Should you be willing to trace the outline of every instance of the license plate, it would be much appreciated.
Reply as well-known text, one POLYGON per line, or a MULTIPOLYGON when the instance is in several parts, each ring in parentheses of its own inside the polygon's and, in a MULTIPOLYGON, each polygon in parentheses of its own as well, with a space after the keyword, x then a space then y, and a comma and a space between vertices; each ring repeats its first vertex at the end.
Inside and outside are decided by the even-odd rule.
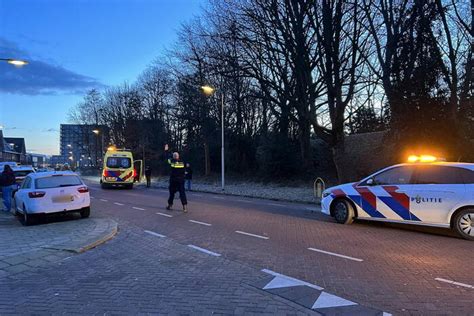
POLYGON ((62 203, 73 202, 74 200, 74 196, 72 195, 60 195, 62 196, 57 196, 53 197, 52 201, 55 203, 62 203))
POLYGON ((114 177, 108 177, 107 176, 106 181, 116 181, 116 178, 114 177))

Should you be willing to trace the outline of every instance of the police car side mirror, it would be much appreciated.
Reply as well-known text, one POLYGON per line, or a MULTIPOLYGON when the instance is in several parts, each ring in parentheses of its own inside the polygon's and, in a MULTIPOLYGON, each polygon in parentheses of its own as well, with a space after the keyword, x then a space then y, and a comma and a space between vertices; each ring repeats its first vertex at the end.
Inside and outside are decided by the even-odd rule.
POLYGON ((367 185, 370 186, 375 185, 375 182, 373 178, 369 178, 366 182, 367 185))

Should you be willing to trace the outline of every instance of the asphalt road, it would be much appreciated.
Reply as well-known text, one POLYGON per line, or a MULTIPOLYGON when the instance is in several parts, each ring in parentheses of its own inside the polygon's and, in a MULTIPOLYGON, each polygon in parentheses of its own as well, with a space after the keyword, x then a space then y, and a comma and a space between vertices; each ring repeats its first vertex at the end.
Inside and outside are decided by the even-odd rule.
POLYGON ((474 243, 457 238, 448 231, 441 229, 431 229, 361 222, 346 226, 337 224, 330 218, 313 210, 316 206, 202 193, 188 193, 189 211, 186 215, 180 209, 180 201, 176 199, 173 212, 165 210, 167 191, 138 187, 133 190, 103 190, 96 184, 90 182, 93 215, 115 218, 125 230, 128 225, 170 238, 182 245, 194 245, 232 261, 260 269, 267 269, 318 285, 330 292, 369 307, 393 313, 473 315, 474 311, 474 243))

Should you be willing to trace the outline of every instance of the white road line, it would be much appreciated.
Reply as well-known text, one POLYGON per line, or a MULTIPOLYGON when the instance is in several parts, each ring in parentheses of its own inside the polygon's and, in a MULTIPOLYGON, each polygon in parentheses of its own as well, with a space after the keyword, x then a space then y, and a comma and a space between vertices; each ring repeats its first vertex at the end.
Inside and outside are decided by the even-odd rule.
POLYGON ((276 206, 281 207, 285 207, 286 205, 275 203, 267 203, 267 205, 276 206))
POLYGON ((168 214, 158 212, 158 213, 155 214, 163 216, 170 218, 174 217, 173 216, 168 214))
POLYGON ((364 260, 362 259, 356 258, 339 254, 323 250, 315 248, 308 248, 308 250, 309 250, 321 253, 326 254, 343 258, 359 262, 361 262, 364 260))
POLYGON ((124 204, 116 202, 114 202, 114 204, 119 206, 123 206, 124 204))
POLYGON ((91 196, 90 195, 90 199, 95 199, 95 197, 91 196))
POLYGON ((212 196, 212 198, 216 199, 220 199, 221 200, 226 199, 224 197, 216 196, 212 196))
POLYGON ((241 199, 237 199, 236 201, 248 203, 253 203, 255 202, 247 200, 241 199))
POLYGON ((196 250, 200 251, 213 256, 217 256, 217 257, 221 256, 221 254, 213 252, 203 248, 193 245, 189 245, 187 246, 196 250))
POLYGON ((109 201, 105 199, 100 199, 100 201, 107 202, 109 201))
POLYGON ((131 207, 134 209, 144 211, 145 209, 144 208, 136 207, 131 207))
POLYGON ((435 280, 442 282, 463 287, 468 288, 474 289, 474 285, 471 285, 454 281, 441 278, 435 278, 435 280))
POLYGON ((144 232, 152 235, 158 237, 163 238, 167 236, 151 231, 145 230, 144 232))
POLYGON ((249 236, 258 238, 267 240, 270 238, 268 237, 254 234, 241 231, 234 231, 237 233, 249 236))
POLYGON ((191 195, 198 197, 203 197, 203 195, 202 194, 198 194, 194 193, 191 195))
POLYGON ((190 220, 188 221, 193 223, 202 225, 207 226, 212 226, 212 224, 198 221, 192 220, 190 220))

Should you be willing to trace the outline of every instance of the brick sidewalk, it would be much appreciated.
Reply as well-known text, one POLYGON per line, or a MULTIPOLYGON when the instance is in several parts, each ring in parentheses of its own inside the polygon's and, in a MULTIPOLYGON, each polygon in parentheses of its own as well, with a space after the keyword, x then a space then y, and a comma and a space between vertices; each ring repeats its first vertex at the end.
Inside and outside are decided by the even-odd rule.
POLYGON ((26 227, 22 225, 18 219, 10 214, 6 214, 2 212, 0 215, 0 276, 15 273, 21 273, 35 267, 48 265, 52 262, 56 262, 66 257, 71 256, 71 253, 79 253, 96 246, 99 243, 104 242, 114 236, 117 231, 117 223, 110 219, 100 219, 96 218, 82 219, 78 220, 76 214, 70 214, 59 216, 50 217, 47 222, 43 221, 36 225, 26 227))

